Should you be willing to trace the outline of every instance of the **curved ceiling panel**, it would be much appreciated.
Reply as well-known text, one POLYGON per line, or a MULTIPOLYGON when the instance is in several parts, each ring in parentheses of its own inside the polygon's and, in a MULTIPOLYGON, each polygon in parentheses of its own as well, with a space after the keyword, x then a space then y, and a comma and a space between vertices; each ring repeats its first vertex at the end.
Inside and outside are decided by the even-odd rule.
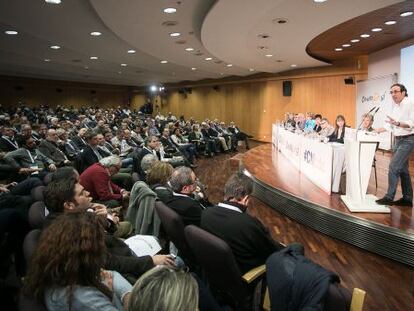
POLYGON ((263 0, 249 1, 227 0, 217 2, 204 20, 201 33, 202 42, 208 51, 220 59, 244 68, 252 68, 258 71, 269 72, 279 72, 291 69, 292 64, 302 67, 319 66, 325 64, 307 55, 306 46, 314 37, 338 24, 366 13, 400 1, 386 0, 350 0, 346 1, 332 0, 318 4, 311 0, 263 0), (278 22, 281 18, 288 22, 282 24, 278 22))
POLYGON ((414 15, 403 17, 399 15, 403 12, 414 11, 414 1, 404 1, 363 15, 350 20, 334 27, 324 32, 311 40, 307 47, 308 54, 318 59, 330 62, 337 60, 371 53, 405 40, 414 37, 414 15), (369 38, 361 38, 362 34, 370 34, 369 38), (384 24, 393 20, 395 23, 384 24), (352 42, 358 40, 358 42, 352 42))

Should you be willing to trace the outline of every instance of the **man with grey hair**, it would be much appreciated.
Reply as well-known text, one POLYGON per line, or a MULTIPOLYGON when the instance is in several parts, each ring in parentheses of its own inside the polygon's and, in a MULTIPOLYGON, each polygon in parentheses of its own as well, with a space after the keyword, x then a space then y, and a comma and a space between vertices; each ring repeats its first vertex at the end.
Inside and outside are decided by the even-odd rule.
POLYGON ((253 188, 252 182, 248 177, 241 173, 236 173, 230 177, 225 185, 224 192, 224 201, 219 203, 217 206, 211 207, 204 211, 201 216, 201 228, 211 233, 224 240, 232 250, 240 270, 242 274, 257 266, 264 264, 269 255, 283 248, 281 244, 273 240, 267 230, 259 220, 246 213, 253 188))
POLYGON ((39 151, 47 157, 53 160, 58 167, 66 165, 70 165, 71 163, 63 152, 59 149, 57 144, 58 142, 58 135, 57 130, 51 128, 47 131, 46 138, 42 140, 41 141, 38 147, 39 151))
POLYGON ((110 208, 113 208, 122 205, 122 201, 128 199, 129 195, 129 192, 121 188, 112 181, 111 177, 118 173, 121 167, 121 159, 117 156, 110 156, 101 159, 96 163, 87 168, 80 176, 80 184, 88 191, 95 202, 99 202, 110 208))
POLYGON ((197 188, 197 178, 191 168, 182 166, 175 169, 170 179, 170 184, 173 191, 173 196, 166 201, 164 203, 178 213, 182 218, 185 225, 193 224, 194 225, 199 226, 202 213, 205 208, 194 198, 194 193, 197 188))

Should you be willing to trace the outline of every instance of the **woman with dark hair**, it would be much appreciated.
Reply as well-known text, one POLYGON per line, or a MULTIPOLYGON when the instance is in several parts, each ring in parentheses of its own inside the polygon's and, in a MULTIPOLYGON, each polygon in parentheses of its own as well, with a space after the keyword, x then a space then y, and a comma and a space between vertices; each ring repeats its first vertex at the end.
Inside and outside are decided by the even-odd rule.
POLYGON ((343 144, 344 142, 344 137, 345 133, 346 123, 345 119, 343 115, 339 115, 336 117, 335 124, 335 129, 333 133, 329 136, 329 142, 335 142, 343 144))
POLYGON ((35 252, 31 260, 23 289, 25 294, 34 298, 38 301, 44 303, 49 311, 59 310, 103 310, 114 311, 123 309, 123 304, 127 302, 132 286, 118 273, 114 271, 106 271, 102 270, 105 259, 106 248, 105 243, 105 231, 98 217, 91 213, 71 213, 60 216, 43 231, 35 252))

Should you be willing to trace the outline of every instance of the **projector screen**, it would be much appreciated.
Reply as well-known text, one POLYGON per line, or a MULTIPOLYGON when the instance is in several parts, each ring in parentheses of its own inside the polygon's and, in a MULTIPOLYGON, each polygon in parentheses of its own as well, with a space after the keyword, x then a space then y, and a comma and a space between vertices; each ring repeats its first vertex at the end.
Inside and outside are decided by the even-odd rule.
POLYGON ((411 45, 411 46, 401 49, 400 75, 400 77, 399 81, 406 86, 408 93, 410 98, 414 98, 414 45, 411 45))

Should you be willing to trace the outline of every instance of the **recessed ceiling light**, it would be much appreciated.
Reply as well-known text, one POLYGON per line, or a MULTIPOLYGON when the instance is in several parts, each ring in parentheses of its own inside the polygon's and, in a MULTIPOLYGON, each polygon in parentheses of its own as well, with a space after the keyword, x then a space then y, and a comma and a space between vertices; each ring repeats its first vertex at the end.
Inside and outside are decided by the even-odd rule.
POLYGON ((405 11, 407 12, 403 12, 399 15, 402 17, 405 17, 413 15, 413 12, 411 11, 405 11))
POLYGON ((177 37, 181 35, 181 33, 177 32, 173 32, 169 34, 171 37, 177 37))
POLYGON ((382 31, 382 28, 377 27, 370 30, 373 32, 378 32, 382 31))
POLYGON ((344 49, 340 48, 336 48, 333 50, 338 51, 342 51, 344 49))
POLYGON ((297 64, 292 64, 289 66, 293 67, 297 67, 297 64))
POLYGON ((99 36, 103 33, 96 31, 94 31, 89 34, 92 36, 99 36))
POLYGON ((225 65, 228 67, 232 67, 234 65, 230 64, 225 65))
POLYGON ((17 31, 11 30, 7 30, 6 29, 5 34, 10 35, 16 35, 19 33, 17 31))
POLYGON ((267 54, 264 56, 268 57, 272 57, 274 55, 270 54, 267 54))
POLYGON ((192 67, 192 68, 190 69, 194 71, 198 69, 194 67, 192 67))
POLYGON ((51 47, 50 45, 50 48, 55 50, 60 49, 60 46, 56 45, 52 45, 51 47))
POLYGON ((185 49, 185 50, 190 52, 195 50, 194 49, 194 48, 189 47, 185 49))
POLYGON ((368 34, 363 34, 361 35, 360 36, 360 37, 365 38, 367 38, 371 36, 368 34))
POLYGON ((99 58, 96 56, 91 56, 90 59, 92 60, 96 60, 99 58))
POLYGON ((205 58, 206 61, 209 61, 213 59, 210 57, 205 58))
POLYGON ((344 48, 349 47, 352 45, 350 44, 343 44, 342 47, 346 47, 344 48))
POLYGON ((316 3, 322 3, 328 1, 326 0, 312 0, 316 3))
POLYGON ((159 62, 162 64, 165 64, 169 62, 167 60, 163 60, 159 62))
POLYGON ((224 75, 224 73, 220 73, 220 75, 224 75))
POLYGON ((132 54, 136 53, 136 51, 132 49, 131 49, 127 51, 128 54, 132 54))
POLYGON ((50 62, 52 60, 45 58, 47 59, 44 59, 45 62, 50 62))
POLYGON ((392 25, 396 24, 396 21, 392 20, 388 21, 387 21, 383 24, 388 25, 392 25))
POLYGON ((250 68, 249 71, 252 72, 255 70, 252 68, 250 68))
POLYGON ((60 4, 61 2, 61 0, 45 0, 46 3, 55 4, 60 4))
POLYGON ((355 43, 360 42, 360 40, 358 39, 353 39, 351 40, 350 41, 350 42, 355 43))
POLYGON ((176 12, 177 10, 175 8, 169 7, 170 8, 165 8, 163 11, 164 13, 171 14, 176 12))
POLYGON ((84 69, 87 70, 90 68, 87 66, 85 66, 84 69))
POLYGON ((121 63, 122 68, 123 67, 126 67, 128 65, 124 63, 121 63))

